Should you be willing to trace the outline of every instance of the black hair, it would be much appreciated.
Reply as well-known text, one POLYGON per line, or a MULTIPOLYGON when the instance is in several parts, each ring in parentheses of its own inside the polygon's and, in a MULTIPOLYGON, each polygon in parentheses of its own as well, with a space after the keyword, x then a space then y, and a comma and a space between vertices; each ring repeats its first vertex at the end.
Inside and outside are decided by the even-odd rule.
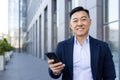
POLYGON ((75 7, 75 8, 71 10, 70 15, 70 19, 72 15, 76 12, 81 11, 85 11, 88 15, 88 17, 90 17, 89 12, 88 10, 83 8, 84 7, 79 6, 77 7, 75 7))

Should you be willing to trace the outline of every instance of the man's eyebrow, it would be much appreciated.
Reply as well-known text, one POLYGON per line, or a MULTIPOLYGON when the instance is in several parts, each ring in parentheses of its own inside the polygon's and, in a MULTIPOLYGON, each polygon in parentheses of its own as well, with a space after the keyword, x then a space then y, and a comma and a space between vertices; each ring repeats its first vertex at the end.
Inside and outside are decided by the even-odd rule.
POLYGON ((87 16, 83 16, 80 18, 89 18, 87 16))
MULTIPOLYGON (((79 19, 84 18, 89 18, 87 16, 83 16, 79 19)), ((75 20, 79 18, 74 18, 71 20, 75 20)))
POLYGON ((71 20, 75 20, 79 18, 74 18, 71 20))

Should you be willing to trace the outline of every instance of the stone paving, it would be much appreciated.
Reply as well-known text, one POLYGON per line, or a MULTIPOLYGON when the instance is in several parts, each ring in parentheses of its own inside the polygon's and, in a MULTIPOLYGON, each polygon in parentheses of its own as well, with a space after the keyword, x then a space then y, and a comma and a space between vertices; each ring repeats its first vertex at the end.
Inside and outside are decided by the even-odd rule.
POLYGON ((13 53, 13 55, 11 59, 7 64, 4 71, 0 71, 0 80, 57 80, 59 79, 54 79, 50 78, 49 74, 48 73, 48 66, 47 61, 39 59, 29 54, 23 53, 13 53))

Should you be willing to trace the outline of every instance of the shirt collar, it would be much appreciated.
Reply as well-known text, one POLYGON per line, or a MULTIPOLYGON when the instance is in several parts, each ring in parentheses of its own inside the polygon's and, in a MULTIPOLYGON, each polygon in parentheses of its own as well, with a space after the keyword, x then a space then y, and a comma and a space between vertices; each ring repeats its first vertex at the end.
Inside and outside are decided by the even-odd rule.
MULTIPOLYGON (((77 39, 75 35, 74 40, 75 45, 76 44, 80 44, 79 43, 77 39)), ((83 44, 85 43, 89 43, 89 37, 88 35, 84 43, 83 44)))

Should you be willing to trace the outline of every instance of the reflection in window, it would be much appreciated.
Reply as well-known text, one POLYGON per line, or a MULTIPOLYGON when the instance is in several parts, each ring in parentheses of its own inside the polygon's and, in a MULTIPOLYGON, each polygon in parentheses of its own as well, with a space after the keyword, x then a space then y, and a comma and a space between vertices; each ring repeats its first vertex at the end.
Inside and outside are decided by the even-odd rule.
POLYGON ((118 12, 119 7, 118 4, 118 0, 103 0, 104 7, 103 11, 104 9, 104 21, 107 22, 112 22, 118 20, 119 20, 119 12, 118 14, 119 10, 118 12), (114 4, 113 5, 113 3, 114 3, 114 4))
POLYGON ((118 33, 119 35, 118 30, 118 22, 114 23, 113 23, 105 26, 105 33, 104 38, 105 36, 105 41, 107 41, 110 45, 112 51, 118 51, 118 37, 119 37, 118 33))

